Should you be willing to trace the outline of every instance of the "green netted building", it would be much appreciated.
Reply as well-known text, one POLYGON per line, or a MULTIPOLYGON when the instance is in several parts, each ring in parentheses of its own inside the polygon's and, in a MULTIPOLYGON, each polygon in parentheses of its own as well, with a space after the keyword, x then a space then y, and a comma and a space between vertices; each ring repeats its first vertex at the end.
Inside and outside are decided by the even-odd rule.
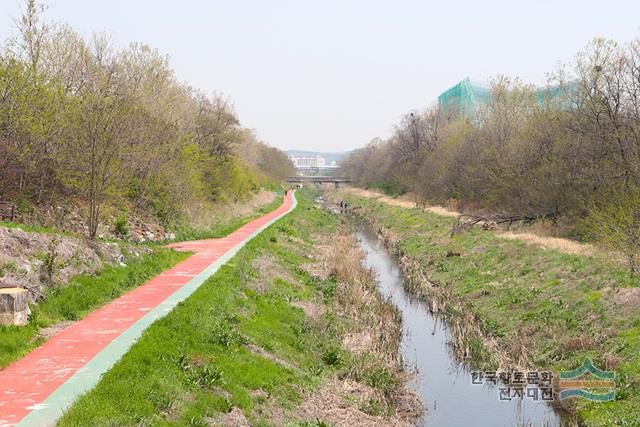
MULTIPOLYGON (((441 110, 455 114, 471 118, 475 117, 480 107, 488 103, 491 98, 491 89, 489 85, 478 81, 473 80, 467 77, 455 85, 443 92, 438 98, 438 105, 441 110)), ((563 91, 561 87, 557 86, 552 86, 537 89, 535 94, 538 102, 543 103, 547 98, 558 99, 563 95, 563 91)), ((570 83, 569 88, 574 87, 570 83)))
POLYGON ((467 77, 438 96, 438 105, 441 110, 469 117, 474 116, 480 106, 485 104, 491 99, 491 90, 489 86, 483 83, 473 81, 467 77))

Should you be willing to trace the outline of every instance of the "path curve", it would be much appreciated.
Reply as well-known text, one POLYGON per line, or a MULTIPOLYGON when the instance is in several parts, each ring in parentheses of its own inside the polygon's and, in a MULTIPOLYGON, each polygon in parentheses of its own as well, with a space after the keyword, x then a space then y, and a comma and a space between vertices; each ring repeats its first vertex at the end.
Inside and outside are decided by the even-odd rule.
POLYGON ((179 250, 195 252, 192 256, 88 315, 56 335, 21 359, 0 371, 0 427, 19 426, 43 426, 54 425, 63 412, 81 395, 92 389, 100 379, 128 350, 151 324, 168 313, 180 302, 184 300, 231 258, 250 240, 270 225, 294 209, 296 205, 295 196, 290 191, 279 208, 246 224, 224 238, 177 243, 169 246, 179 250))

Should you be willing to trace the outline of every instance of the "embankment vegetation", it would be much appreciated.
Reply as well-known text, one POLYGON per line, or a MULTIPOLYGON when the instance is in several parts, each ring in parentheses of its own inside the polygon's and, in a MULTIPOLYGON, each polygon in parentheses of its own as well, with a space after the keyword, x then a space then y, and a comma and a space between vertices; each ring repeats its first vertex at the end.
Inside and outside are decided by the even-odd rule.
MULTIPOLYGON (((0 325, 0 369, 23 356, 55 334, 94 310, 108 303, 185 259, 189 254, 162 247, 160 242, 141 244, 117 242, 95 242, 89 246, 80 236, 63 235, 57 230, 13 224, 7 233, 0 233, 0 242, 7 251, 0 253, 0 278, 3 283, 27 289, 29 293, 31 315, 27 326, 0 325), (17 233, 18 238, 11 242, 5 238, 17 233), (15 232, 19 226, 27 230, 15 232)), ((223 237, 255 218, 277 208, 282 202, 282 198, 276 198, 273 202, 247 215, 225 218, 206 230, 179 229, 175 240, 187 240, 223 237)))
POLYGON ((21 357, 59 331, 89 313, 157 275, 188 256, 189 254, 158 248, 148 253, 126 256, 126 263, 105 266, 93 274, 84 274, 73 276, 65 286, 45 288, 40 303, 31 305, 31 314, 27 326, 10 326, 0 325, 0 369, 21 357))
POLYGON ((67 25, 43 22, 44 7, 34 0, 24 0, 24 15, 16 21, 16 33, 0 47, 0 199, 16 203, 20 220, 60 228, 68 217, 80 214, 82 221, 81 231, 92 239, 111 230, 117 235, 125 235, 130 217, 140 217, 167 226, 188 224, 192 217, 212 217, 218 204, 245 200, 262 187, 280 183, 282 177, 290 172, 292 166, 284 153, 263 143, 249 130, 242 127, 230 101, 220 94, 209 94, 180 82, 169 65, 168 58, 146 45, 135 42, 124 48, 116 48, 105 34, 96 34, 87 40, 67 25))
POLYGON ((435 107, 406 114, 388 140, 376 139, 364 148, 355 151, 343 163, 343 172, 361 186, 381 188, 392 194, 411 192, 422 202, 448 205, 467 211, 488 211, 507 218, 530 220, 546 219, 565 235, 596 241, 624 254, 634 274, 640 270, 640 38, 622 45, 610 40, 596 39, 580 52, 572 64, 563 65, 549 75, 549 88, 541 91, 516 79, 498 77, 491 82, 491 99, 473 115, 435 107))
POLYGON ((452 347, 462 360, 483 368, 508 368, 513 366, 556 371, 574 370, 588 356, 598 367, 616 372, 616 401, 602 403, 579 399, 565 404, 565 409, 578 413, 585 426, 637 425, 640 408, 640 290, 638 278, 630 275, 623 260, 601 251, 590 253, 568 253, 517 240, 500 238, 495 232, 478 227, 452 236, 451 231, 456 219, 417 208, 400 207, 342 192, 338 197, 349 202, 351 212, 372 221, 381 238, 398 258, 406 274, 408 287, 429 302, 432 310, 444 316, 450 324, 452 347))
POLYGON ((398 314, 377 292, 372 274, 363 268, 355 241, 340 223, 339 217, 313 205, 308 192, 293 212, 270 227, 254 239, 191 296, 168 315, 151 326, 123 358, 106 374, 95 388, 76 402, 60 421, 60 425, 245 425, 265 426, 272 425, 410 425, 420 410, 416 397, 405 390, 397 349, 401 333, 398 314))

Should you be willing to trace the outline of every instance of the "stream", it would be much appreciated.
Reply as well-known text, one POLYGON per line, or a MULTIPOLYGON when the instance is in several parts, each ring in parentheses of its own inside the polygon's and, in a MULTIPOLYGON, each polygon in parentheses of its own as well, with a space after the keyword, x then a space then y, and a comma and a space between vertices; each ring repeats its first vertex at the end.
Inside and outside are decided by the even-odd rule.
POLYGON ((544 401, 529 398, 502 400, 497 386, 490 384, 472 384, 471 368, 460 363, 450 350, 447 324, 431 313, 427 305, 418 300, 405 290, 401 270, 397 263, 381 246, 374 231, 370 227, 362 226, 357 233, 359 245, 366 254, 365 265, 376 273, 381 294, 392 302, 402 312, 403 336, 400 351, 407 370, 418 374, 408 385, 421 396, 426 409, 425 413, 416 425, 423 426, 554 426, 560 425, 563 419, 544 401))

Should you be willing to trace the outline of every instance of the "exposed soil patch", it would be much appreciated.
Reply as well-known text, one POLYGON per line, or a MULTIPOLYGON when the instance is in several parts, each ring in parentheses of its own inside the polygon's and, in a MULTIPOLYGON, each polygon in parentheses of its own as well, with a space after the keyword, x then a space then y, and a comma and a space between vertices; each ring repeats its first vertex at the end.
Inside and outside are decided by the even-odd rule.
POLYGON ((305 315, 311 318, 316 319, 322 316, 325 312, 324 306, 305 301, 297 301, 290 304, 296 307, 301 309, 304 311, 305 315))
POLYGON ((343 347, 352 353, 357 355, 362 354, 367 351, 371 347, 373 343, 373 339, 370 333, 366 331, 362 332, 352 333, 347 334, 343 337, 342 344, 343 347))
POLYGON ((456 218, 460 215, 460 213, 450 210, 440 206, 431 206, 423 208, 425 209, 425 210, 438 215, 456 218))
POLYGON ((278 275, 274 265, 274 258, 269 255, 262 255, 253 261, 252 266, 257 272, 259 277, 256 279, 251 281, 250 287, 255 290, 261 293, 264 293, 268 291, 273 280, 278 275))
POLYGON ((273 362, 281 365, 288 369, 293 370, 297 368, 291 364, 285 360, 284 360, 273 354, 266 351, 260 347, 252 344, 248 344, 244 346, 253 353, 265 358, 273 362))
POLYGON ((616 305, 621 312, 625 314, 630 313, 637 312, 638 308, 640 305, 640 288, 618 288, 610 293, 612 300, 616 305))
POLYGON ((295 285, 297 282, 287 271, 279 266, 275 257, 269 254, 263 254, 253 261, 252 266, 260 277, 252 283, 251 287, 259 292, 264 292, 268 291, 271 285, 276 278, 280 278, 291 284, 295 285))
POLYGON ((75 323, 74 321, 64 321, 57 323, 48 327, 40 329, 38 332, 38 337, 43 338, 47 340, 56 335, 63 330, 75 323))
POLYGON ((401 196, 397 198, 392 198, 385 195, 379 192, 375 191, 352 187, 348 187, 343 190, 355 195, 368 198, 372 198, 389 205, 396 206, 404 208, 415 208, 416 204, 414 200, 411 200, 410 196, 401 196))
POLYGON ((324 280, 328 278, 331 274, 331 270, 329 266, 324 262, 318 262, 314 263, 310 263, 301 265, 300 268, 311 276, 320 280, 324 280))
POLYGON ((249 422, 240 408, 234 407, 230 412, 226 413, 220 415, 218 419, 207 418, 205 420, 209 426, 240 427, 251 427, 249 422))
POLYGON ((404 409, 420 407, 414 403, 420 399, 409 391, 403 396, 401 400, 413 401, 413 403, 403 404, 393 414, 386 416, 377 416, 371 415, 366 412, 368 404, 373 401, 382 402, 383 397, 379 391, 360 383, 349 381, 329 380, 317 391, 307 397, 302 405, 291 411, 283 412, 273 411, 271 419, 278 425, 284 425, 287 419, 296 419, 302 421, 313 421, 320 420, 336 427, 359 426, 371 427, 404 426, 412 426, 416 415, 410 410, 404 409))

